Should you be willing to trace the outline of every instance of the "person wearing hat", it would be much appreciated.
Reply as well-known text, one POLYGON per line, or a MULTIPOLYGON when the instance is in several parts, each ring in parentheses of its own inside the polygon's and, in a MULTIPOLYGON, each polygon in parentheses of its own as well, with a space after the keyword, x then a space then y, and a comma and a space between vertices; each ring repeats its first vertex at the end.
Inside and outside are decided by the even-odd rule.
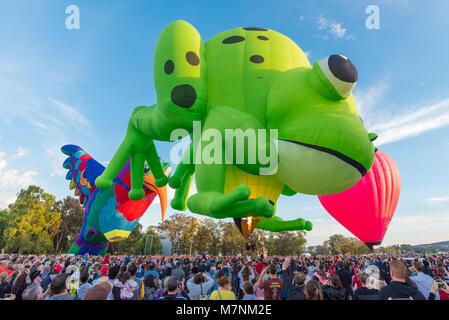
POLYGON ((60 265, 56 265, 53 269, 54 270, 52 270, 54 274, 59 274, 63 269, 64 268, 60 265))
POLYGON ((98 283, 91 287, 85 294, 83 300, 107 300, 109 292, 112 290, 112 286, 108 279, 103 277, 98 280, 98 283))

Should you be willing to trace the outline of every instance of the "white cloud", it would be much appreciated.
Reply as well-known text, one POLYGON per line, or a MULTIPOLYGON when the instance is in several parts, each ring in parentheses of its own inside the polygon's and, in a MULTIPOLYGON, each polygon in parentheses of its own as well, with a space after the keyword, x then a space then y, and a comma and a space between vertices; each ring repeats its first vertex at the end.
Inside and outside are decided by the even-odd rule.
POLYGON ((18 151, 13 155, 12 156, 13 159, 21 158, 30 152, 30 150, 20 147, 16 150, 18 151))
POLYGON ((64 103, 50 97, 49 100, 60 108, 65 117, 84 125, 88 124, 90 122, 85 117, 74 108, 64 103))
POLYGON ((345 34, 347 30, 346 28, 343 28, 341 23, 337 24, 338 23, 331 23, 330 30, 330 32, 336 36, 338 38, 344 37, 345 34))
POLYGON ((315 223, 324 223, 335 222, 335 220, 333 219, 324 219, 318 218, 320 219, 309 219, 310 222, 315 223))
POLYGON ((447 213, 442 215, 430 216, 426 215, 420 216, 399 216, 393 217, 386 234, 383 243, 384 246, 396 244, 409 244, 413 245, 437 242, 442 241, 447 241, 449 226, 449 216, 447 213), (409 236, 413 233, 413 237, 409 236))
POLYGON ((391 110, 399 110, 394 115, 385 108, 380 108, 379 103, 388 89, 387 79, 378 82, 375 86, 362 90, 357 91, 354 95, 357 103, 357 107, 366 127, 368 131, 377 133, 380 137, 373 143, 377 146, 398 141, 419 135, 428 131, 449 125, 449 98, 442 99, 438 101, 427 102, 417 106, 410 106, 403 108, 388 108, 391 110))
POLYGON ((4 170, 8 165, 7 161, 3 159, 7 156, 5 152, 0 152, 0 209, 7 207, 11 203, 15 201, 17 192, 22 188, 24 188, 31 184, 34 184, 33 177, 37 175, 38 173, 32 170, 26 171, 22 173, 15 169, 4 170))
POLYGON ((34 183, 33 179, 38 173, 35 171, 30 170, 23 173, 19 173, 18 170, 12 169, 4 172, 0 170, 0 208, 4 208, 15 201, 17 192, 22 188, 26 188, 27 186, 34 183))
POLYGON ((445 196, 441 197, 432 197, 428 199, 426 199, 427 203, 428 203, 433 206, 437 206, 440 207, 445 206, 449 206, 449 196, 445 196))
POLYGON ((9 118, 5 118, 4 121, 6 124, 9 124, 13 121, 9 118))
POLYGON ((44 150, 48 156, 52 157, 55 156, 56 153, 52 150, 49 148, 45 146, 44 149, 44 150))
POLYGON ((316 209, 320 209, 323 207, 317 206, 307 206, 302 209, 304 210, 311 210, 316 209))
POLYGON ((375 113, 371 111, 376 105, 388 89, 388 79, 384 79, 379 81, 375 85, 362 90, 356 90, 354 93, 354 97, 357 104, 357 108, 359 113, 362 117, 371 113, 375 113))
POLYGON ((63 169, 56 168, 58 169, 53 169, 51 173, 50 172, 50 176, 63 176, 65 172, 63 169))
POLYGON ((327 28, 329 24, 328 20, 326 19, 325 19, 321 14, 317 20, 317 25, 319 30, 322 30, 327 28))
MULTIPOLYGON (((329 32, 336 39, 344 38, 347 33, 347 29, 342 26, 342 23, 338 23, 329 19, 327 19, 322 15, 320 15, 316 21, 317 29, 320 30, 329 32)), ((355 35, 349 35, 345 38, 348 39, 355 39, 355 35)), ((327 35, 320 37, 325 40, 328 39, 327 35)))
POLYGON ((45 130, 50 131, 50 128, 46 125, 38 121, 34 120, 32 120, 31 123, 32 123, 36 126, 45 130))
POLYGON ((391 117, 389 121, 380 121, 371 129, 379 135, 379 141, 376 140, 376 144, 380 145, 397 141, 416 136, 428 131, 449 125, 449 98, 435 103, 426 105, 416 108, 409 108, 407 117, 402 113, 391 117))
POLYGON ((2 152, 0 152, 0 170, 4 169, 7 165, 7 161, 2 158, 6 157, 6 153, 2 152))

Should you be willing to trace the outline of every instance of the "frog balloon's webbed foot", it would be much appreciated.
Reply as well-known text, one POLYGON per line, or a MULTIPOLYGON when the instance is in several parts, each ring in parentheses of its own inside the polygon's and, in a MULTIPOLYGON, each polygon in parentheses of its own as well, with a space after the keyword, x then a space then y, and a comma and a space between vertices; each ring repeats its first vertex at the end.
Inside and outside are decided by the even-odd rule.
POLYGON ((236 189, 226 194, 215 192, 199 192, 188 199, 187 204, 189 208, 192 212, 209 216, 217 219, 232 218, 242 218, 252 216, 272 217, 274 213, 274 208, 270 203, 267 198, 263 197, 248 200, 251 192, 248 186, 244 185, 239 185, 236 189))
POLYGON ((269 218, 261 218, 256 228, 272 232, 292 231, 301 230, 312 231, 312 223, 303 219, 299 218, 294 220, 284 220, 276 216, 269 218))

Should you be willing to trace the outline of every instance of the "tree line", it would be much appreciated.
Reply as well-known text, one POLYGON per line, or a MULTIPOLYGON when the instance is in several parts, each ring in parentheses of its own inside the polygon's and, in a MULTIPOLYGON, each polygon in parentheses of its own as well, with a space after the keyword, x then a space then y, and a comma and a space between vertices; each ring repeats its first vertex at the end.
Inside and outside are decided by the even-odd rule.
MULTIPOLYGON (((207 218, 203 219, 178 213, 173 215, 158 225, 158 229, 162 238, 170 241, 171 246, 171 250, 170 254, 186 255, 207 253, 213 255, 235 255, 244 253, 246 246, 246 241, 234 223, 235 222, 216 220, 207 218)), ((297 255, 304 252, 306 243, 304 231, 292 231, 276 233, 256 229, 251 236, 251 243, 254 244, 258 252, 271 256, 276 255, 297 255)))
MULTIPOLYGON (((16 201, 6 209, 0 210, 0 248, 4 248, 6 252, 29 254, 43 254, 66 253, 75 240, 83 224, 84 210, 77 199, 69 196, 57 202, 55 197, 37 186, 32 185, 18 193, 16 201)), ((214 255, 235 255, 244 253, 246 246, 246 241, 238 229, 232 221, 217 220, 208 218, 199 218, 179 213, 175 213, 156 226, 151 226, 144 230, 142 224, 137 224, 127 240, 110 243, 109 252, 115 254, 162 254, 162 240, 170 243, 170 251, 164 253, 183 255, 188 255, 208 253, 214 255)), ((277 256, 297 255, 307 252, 320 255, 341 254, 366 254, 370 252, 367 246, 358 239, 341 235, 333 235, 321 245, 313 247, 306 248, 305 231, 289 231, 277 233, 256 229, 251 237, 251 241, 255 246, 258 252, 270 256, 277 256)), ((397 252, 395 247, 381 248, 375 252, 397 252)), ((401 250, 408 249, 414 250, 412 246, 402 245, 401 250)))
MULTIPOLYGON (((82 228, 84 216, 84 210, 77 199, 69 196, 57 202, 55 197, 37 186, 32 185, 25 189, 20 190, 14 203, 10 204, 7 209, 0 210, 0 247, 9 253, 32 254, 46 254, 67 253, 82 228)), ((138 223, 127 240, 110 244, 109 251, 119 254, 127 253, 134 254, 143 254, 147 235, 154 235, 152 246, 153 254, 162 253, 162 246, 157 232, 150 228, 143 233, 143 226, 138 223)))
POLYGON ((319 255, 327 255, 348 254, 355 255, 366 254, 370 253, 370 250, 363 242, 356 238, 350 237, 346 237, 340 234, 336 234, 331 236, 328 240, 324 241, 322 245, 314 246, 316 247, 311 248, 310 252, 319 255))
MULTIPOLYGON (((9 253, 32 254, 51 254, 67 252, 75 240, 83 224, 84 210, 77 199, 69 196, 57 202, 55 197, 37 186, 32 185, 25 189, 20 190, 14 203, 10 204, 7 209, 0 210, 0 247, 9 253)), ((142 224, 137 224, 127 240, 110 243, 108 251, 114 254, 162 254, 162 239, 171 243, 170 254, 200 254, 205 253, 217 255, 236 255, 244 252, 246 245, 245 240, 233 222, 208 219, 202 219, 177 213, 155 226, 150 226, 144 232, 142 224)), ((259 250, 269 255, 294 255, 301 254, 305 249, 305 233, 301 231, 291 232, 272 233, 256 229, 251 238, 252 242, 259 250)))

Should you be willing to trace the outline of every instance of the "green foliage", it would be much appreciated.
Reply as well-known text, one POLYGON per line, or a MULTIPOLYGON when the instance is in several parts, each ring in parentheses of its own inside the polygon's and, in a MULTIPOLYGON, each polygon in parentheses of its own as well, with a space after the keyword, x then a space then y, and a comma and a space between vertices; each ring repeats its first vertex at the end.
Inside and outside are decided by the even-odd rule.
POLYGON ((59 253, 63 252, 67 252, 72 244, 75 240, 83 223, 84 213, 84 209, 80 204, 78 199, 71 197, 67 197, 63 200, 55 202, 54 210, 61 213, 61 222, 59 230, 54 239, 55 251, 59 253))
POLYGON ((326 247, 322 245, 319 245, 315 247, 314 252, 318 255, 329 255, 330 253, 330 252, 329 248, 326 247))
POLYGON ((40 254, 54 252, 53 240, 54 236, 58 233, 61 222, 61 213, 54 210, 55 198, 51 195, 46 193, 40 188, 36 186, 31 186, 26 190, 21 190, 15 203, 9 206, 9 211, 10 219, 6 228, 3 233, 7 252, 28 253, 40 254))
POLYGON ((286 231, 275 234, 275 239, 274 239, 276 255, 282 256, 291 255, 298 255, 304 252, 304 249, 306 241, 304 237, 305 233, 302 231, 286 231))
POLYGON ((235 255, 239 253, 243 253, 245 249, 245 241, 243 237, 238 229, 233 222, 226 222, 218 221, 218 227, 220 240, 219 247, 219 252, 223 255, 235 255))
POLYGON ((8 226, 10 219, 10 211, 7 209, 3 209, 5 210, 0 210, 0 248, 4 248, 6 244, 6 242, 3 235, 5 233, 4 232, 8 226))
POLYGON ((332 235, 329 239, 324 242, 322 246, 315 247, 315 253, 323 255, 330 254, 334 255, 337 254, 350 254, 355 255, 362 254, 366 254, 371 253, 369 249, 364 243, 359 240, 355 238, 350 237, 346 237, 342 235, 336 234, 337 235, 332 235), (319 253, 316 251, 319 250, 319 253))

